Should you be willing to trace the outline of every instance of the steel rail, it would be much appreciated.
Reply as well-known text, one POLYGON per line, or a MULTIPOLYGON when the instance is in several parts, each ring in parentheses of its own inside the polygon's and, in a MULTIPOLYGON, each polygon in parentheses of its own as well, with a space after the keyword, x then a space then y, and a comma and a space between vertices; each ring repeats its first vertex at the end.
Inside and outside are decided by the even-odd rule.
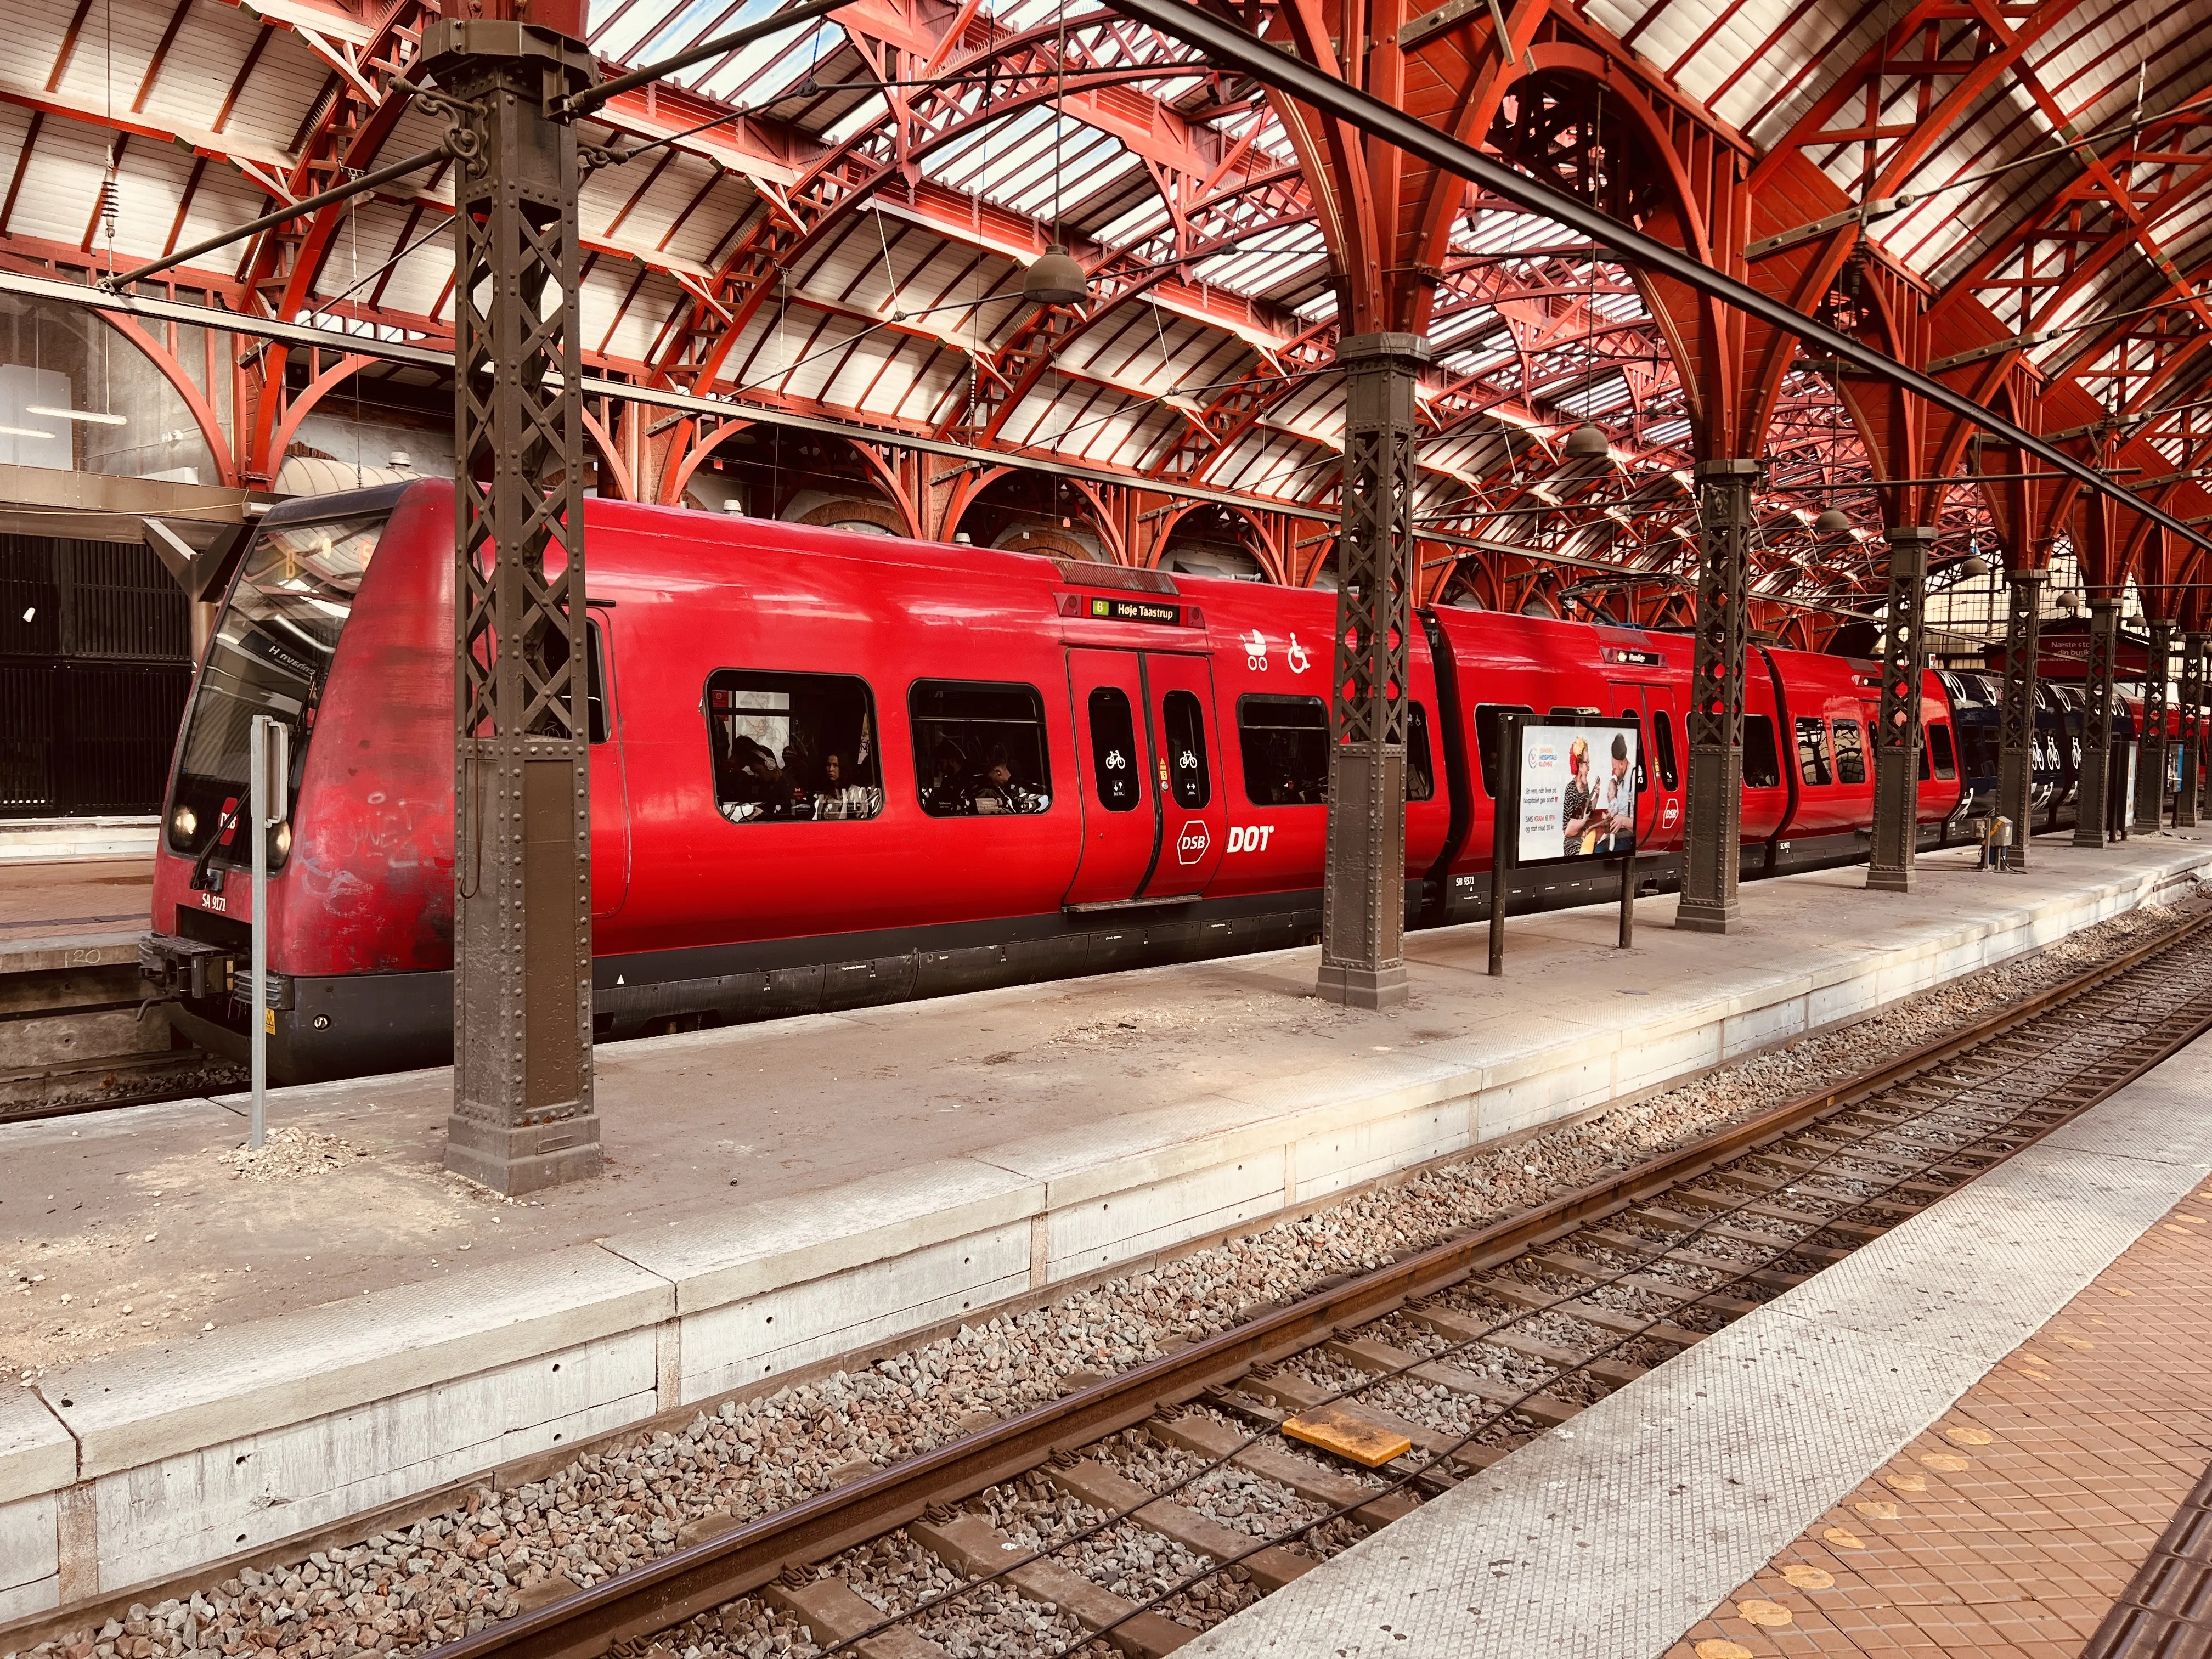
POLYGON ((2212 548, 2212 541, 2172 515, 2112 483, 2094 468, 1990 411, 1969 396, 1834 329, 1567 194, 1516 170, 1287 52, 1179 0, 1107 0, 1112 8, 1200 50, 1206 56, 1502 198, 1591 238, 1628 262, 1665 275, 1705 295, 1761 319, 1832 356, 1845 359, 2006 441, 2084 485, 2125 503, 2154 522, 2203 547, 2212 548))
MULTIPOLYGON (((1639 1203, 1941 1066, 2212 928, 2212 912, 1834 1086, 1807 1095, 1506 1219, 1425 1249, 994 1425, 677 1551, 655 1561, 430 1650, 425 1659, 595 1659, 617 1644, 647 1637, 769 1583, 787 1567, 813 1564, 920 1517, 933 1505, 964 1498, 1202 1395, 1451 1284, 1639 1203)), ((2165 1057, 2163 1053, 2134 1067, 2106 1093, 2165 1057)))

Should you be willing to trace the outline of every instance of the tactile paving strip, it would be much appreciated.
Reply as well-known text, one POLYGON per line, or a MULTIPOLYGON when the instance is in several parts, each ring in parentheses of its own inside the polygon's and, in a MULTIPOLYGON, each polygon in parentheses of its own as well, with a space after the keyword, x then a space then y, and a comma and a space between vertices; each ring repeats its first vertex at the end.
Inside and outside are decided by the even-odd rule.
POLYGON ((2082 1659, 2180 1659, 2180 1656, 2212 1651, 2212 1463, 2154 1546, 2151 1555, 2106 1617, 2083 1651, 2082 1659))
MULTIPOLYGON (((2014 1384, 2005 1357, 2075 1300, 2118 1255, 2197 1231, 2163 1218, 2212 1168, 2207 1038, 2043 1143, 1516 1453, 1190 1644, 1189 1653, 1212 1655, 1589 1655, 1620 1659, 1693 1651, 1682 1639, 1727 1644, 1703 1659, 1814 1652, 1808 1595, 1784 1571, 1810 1567, 1850 1594, 1808 1593, 1822 1602, 1885 1599, 1818 1535, 1856 1518, 1881 1547, 1924 1499, 1885 1486, 1853 1492, 1875 1471, 1932 1475, 1913 1455, 1968 1455, 1935 1429, 2008 1432, 1950 1414, 1970 1389, 2014 1384), (1873 1518, 1847 1509, 1856 1500, 1877 1506, 1873 1518)), ((2110 1557, 2103 1597, 2073 1632, 2063 1659, 2073 1658, 2202 1467, 2201 1442, 2182 1480, 2147 1482, 2125 1457, 2113 1477, 2143 1486, 2132 1513, 2110 1505, 2091 1524, 2130 1520, 2141 1531, 2130 1555, 2110 1557)), ((2172 1345, 2194 1357, 2212 1347, 2212 1300, 2201 1284, 2171 1308, 2172 1345)), ((1951 1635, 1859 1645, 1870 1656, 2006 1648, 2003 1639, 1964 1642, 1951 1635)), ((2153 1369, 2135 1370, 2121 1424, 2170 1409, 2153 1369)), ((1939 1571, 1965 1571, 1972 1554, 1952 1541, 1939 1571)), ((2212 1427, 2189 1407, 2183 1434, 2212 1427)), ((1936 1502, 1954 1494, 1929 1479, 1936 1502)))

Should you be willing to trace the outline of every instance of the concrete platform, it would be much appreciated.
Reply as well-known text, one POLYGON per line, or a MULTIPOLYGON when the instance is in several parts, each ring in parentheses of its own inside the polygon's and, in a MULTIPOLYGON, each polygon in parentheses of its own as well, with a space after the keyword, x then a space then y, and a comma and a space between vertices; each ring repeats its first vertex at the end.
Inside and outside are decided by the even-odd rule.
POLYGON ((1317 952, 1307 950, 613 1046, 599 1053, 607 1177, 511 1204, 440 1172, 450 1076, 441 1071, 281 1092, 273 1121, 307 1135, 282 1179, 247 1180, 223 1158, 240 1141, 242 1102, 199 1100, 0 1128, 0 1358, 31 1375, 0 1417, 0 1618, 19 1618, 208 1567, 412 1504, 471 1475, 717 1399, 1205 1239, 1683 1078, 2029 950, 2133 906, 2212 864, 2212 840, 2163 836, 2093 853, 2039 843, 2031 873, 1978 876, 1960 854, 1932 857, 1911 898, 1868 893, 1853 869, 1747 886, 1745 931, 1723 939, 1671 931, 1672 900, 1646 902, 1635 951, 1615 951, 1609 908, 1516 921, 1507 979, 1487 979, 1481 927, 1410 939, 1413 1001, 1389 1015, 1346 1011, 1311 997, 1317 952))
POLYGON ((2203 1362, 2212 1249, 2204 1182, 2212 1173, 2212 1037, 2205 1038, 2047 1139, 1470 1480, 1192 1642, 1183 1651, 1212 1659, 1315 1655, 1589 1656, 1589 1659, 1747 1659, 1820 1653, 1888 1659, 1997 1652, 2073 1659, 2202 1473, 2212 1408, 2203 1362))

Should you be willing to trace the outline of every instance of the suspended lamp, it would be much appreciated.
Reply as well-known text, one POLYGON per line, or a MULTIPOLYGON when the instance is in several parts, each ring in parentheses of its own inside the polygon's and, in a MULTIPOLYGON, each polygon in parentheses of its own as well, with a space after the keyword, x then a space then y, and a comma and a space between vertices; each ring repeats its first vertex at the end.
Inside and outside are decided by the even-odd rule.
POLYGON ((1960 568, 1963 574, 1969 578, 1978 578, 1988 574, 1991 568, 1990 562, 1977 553, 1971 554, 1961 562, 1960 568))
POLYGON ((1037 306, 1064 307, 1077 305, 1089 296, 1085 271, 1062 243, 1055 241, 1025 271, 1023 283, 1024 300, 1037 306))
POLYGON ((1851 528, 1851 522, 1848 515, 1840 508, 1831 507, 1823 510, 1815 519, 1813 526, 1816 533, 1825 536, 1829 536, 1848 532, 1851 528))
POLYGON ((1565 457, 1571 459, 1610 459, 1611 447, 1609 439, 1602 428, 1593 422, 1585 422, 1573 430, 1565 442, 1563 452, 1565 457))

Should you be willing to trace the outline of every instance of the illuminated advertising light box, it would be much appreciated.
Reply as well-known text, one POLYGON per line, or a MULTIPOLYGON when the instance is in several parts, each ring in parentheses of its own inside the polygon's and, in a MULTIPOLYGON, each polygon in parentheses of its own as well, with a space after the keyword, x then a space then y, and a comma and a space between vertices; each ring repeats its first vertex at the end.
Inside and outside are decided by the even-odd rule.
POLYGON ((1546 720, 1525 720, 1519 725, 1517 793, 1514 864, 1522 866, 1627 857, 1635 852, 1640 759, 1637 725, 1616 720, 1553 717, 1546 720))

